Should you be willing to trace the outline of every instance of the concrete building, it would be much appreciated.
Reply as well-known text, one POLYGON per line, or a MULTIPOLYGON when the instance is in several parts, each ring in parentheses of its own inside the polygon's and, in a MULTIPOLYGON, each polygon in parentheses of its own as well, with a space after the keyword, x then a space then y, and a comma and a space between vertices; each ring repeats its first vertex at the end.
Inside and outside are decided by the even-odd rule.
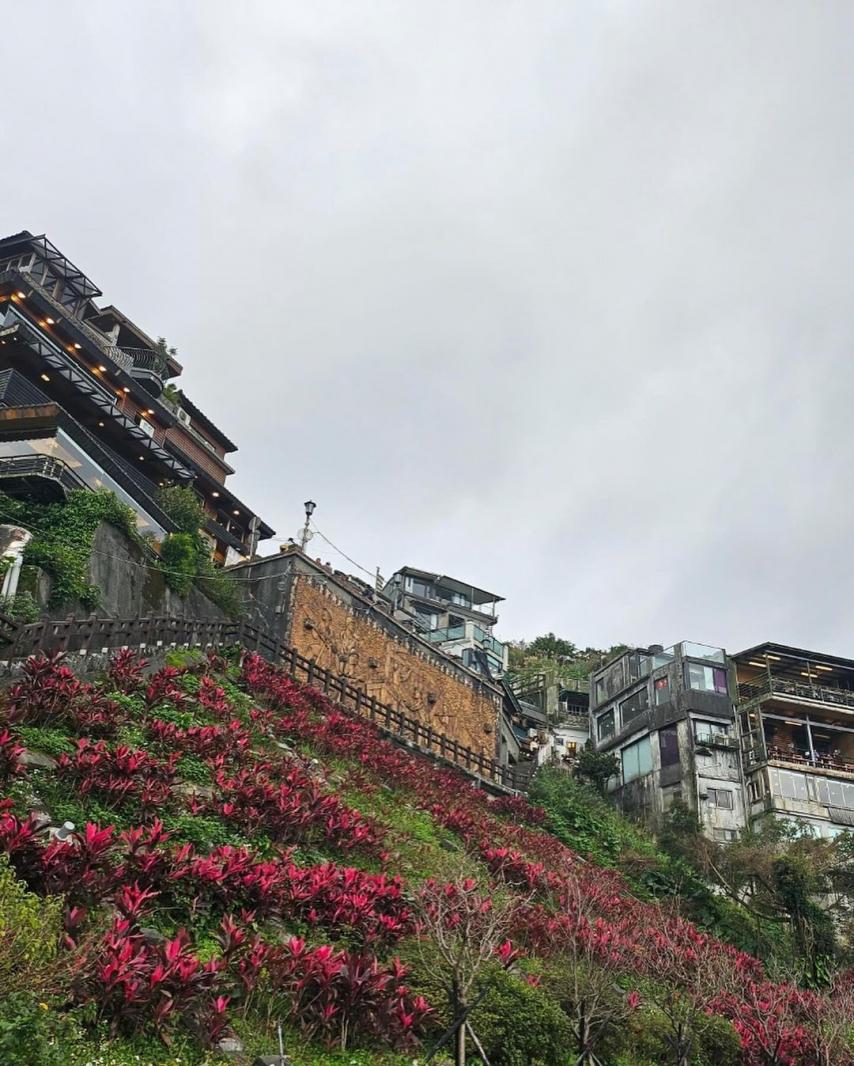
POLYGON ((738 713, 749 813, 752 819, 765 815, 809 825, 816 834, 831 837, 854 826, 854 660, 798 649, 774 643, 763 643, 733 656, 738 684, 738 713))
POLYGON ((706 835, 721 842, 735 839, 745 824, 746 813, 734 709, 736 693, 734 668, 723 649, 685 642, 664 650, 661 646, 631 649, 591 674, 590 706, 591 734, 595 750, 615 753, 621 768, 609 787, 614 801, 626 813, 655 826, 678 800, 695 811, 706 835))
POLYGON ((0 240, 0 489, 8 494, 59 501, 76 489, 108 489, 134 510, 140 532, 159 540, 177 528, 158 504, 158 488, 173 484, 192 486, 207 514, 205 529, 216 562, 252 554, 259 539, 272 536, 273 530, 225 485, 233 470, 223 457, 237 447, 172 383, 183 371, 173 352, 151 337, 113 305, 99 306, 100 289, 45 236, 24 231, 0 240))
POLYGON ((461 660, 465 666, 487 677, 499 678, 507 669, 508 649, 492 635, 493 626, 497 623, 496 606, 504 598, 454 578, 405 566, 393 574, 383 589, 384 594, 398 610, 415 619, 429 642, 435 644, 448 654, 461 660))

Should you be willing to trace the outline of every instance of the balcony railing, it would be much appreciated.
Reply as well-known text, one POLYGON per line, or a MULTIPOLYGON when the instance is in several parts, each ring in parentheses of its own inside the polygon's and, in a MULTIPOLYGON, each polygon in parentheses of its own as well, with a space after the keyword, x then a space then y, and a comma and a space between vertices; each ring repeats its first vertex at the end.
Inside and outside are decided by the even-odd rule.
POLYGON ((784 678, 767 675, 760 680, 754 682, 738 684, 739 700, 743 705, 774 695, 801 700, 854 708, 854 691, 815 684, 808 681, 803 683, 784 678))
POLYGON ((162 382, 167 372, 167 357, 161 352, 145 348, 135 348, 116 346, 112 345, 107 348, 108 357, 131 374, 139 373, 146 376, 152 376, 162 382))
POLYGON ((53 456, 25 454, 18 456, 0 457, 0 484, 15 481, 26 482, 32 479, 54 482, 62 491, 63 495, 77 489, 86 489, 86 484, 71 468, 66 462, 53 456))
POLYGON ((473 625, 468 633, 466 624, 455 625, 430 631, 426 635, 426 639, 433 643, 441 643, 458 640, 463 640, 469 637, 477 644, 494 655, 503 662, 504 654, 504 646, 484 630, 473 625))

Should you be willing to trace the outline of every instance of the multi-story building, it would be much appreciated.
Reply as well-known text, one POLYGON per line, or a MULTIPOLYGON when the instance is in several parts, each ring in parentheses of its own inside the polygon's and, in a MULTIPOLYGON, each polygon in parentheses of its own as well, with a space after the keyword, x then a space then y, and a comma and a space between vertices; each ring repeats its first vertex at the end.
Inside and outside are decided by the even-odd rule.
POLYGON ((854 826, 854 660, 802 650, 774 643, 764 643, 733 656, 738 682, 738 708, 744 772, 751 818, 767 815, 811 826, 815 833, 830 837, 854 826))
POLYGON ((209 515, 207 529, 215 559, 224 563, 230 554, 251 555, 257 541, 274 532, 224 485, 232 469, 223 457, 236 447, 170 381, 183 371, 177 359, 114 306, 98 307, 99 288, 46 238, 25 231, 0 240, 0 489, 58 499, 74 488, 108 488, 136 511, 140 530, 160 538, 174 527, 157 502, 157 489, 169 483, 192 485, 209 515))
POLYGON ((735 696, 734 671, 723 649, 684 642, 667 649, 657 646, 629 650, 591 674, 590 707, 592 741, 597 751, 614 753, 619 759, 619 774, 610 783, 611 796, 625 813, 656 825, 678 800, 695 811, 705 833, 715 840, 734 840, 745 823, 745 808, 734 710, 735 696))
POLYGON ((405 566, 393 574, 384 587, 384 593, 391 601, 395 609, 413 618, 427 640, 437 645, 446 653, 462 660, 464 665, 488 677, 500 677, 507 668, 508 652, 506 646, 494 638, 492 631, 497 621, 495 610, 502 597, 453 578, 405 566))

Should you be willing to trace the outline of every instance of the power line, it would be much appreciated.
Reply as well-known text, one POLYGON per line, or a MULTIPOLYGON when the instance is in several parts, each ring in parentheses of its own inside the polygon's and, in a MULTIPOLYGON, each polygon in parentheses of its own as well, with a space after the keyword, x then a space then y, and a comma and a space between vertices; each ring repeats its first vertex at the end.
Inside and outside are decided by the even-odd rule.
POLYGON ((364 567, 353 559, 337 546, 323 533, 315 526, 311 523, 310 527, 312 531, 321 537, 332 549, 338 553, 349 562, 363 572, 369 575, 372 579, 376 579, 376 570, 372 571, 364 567))

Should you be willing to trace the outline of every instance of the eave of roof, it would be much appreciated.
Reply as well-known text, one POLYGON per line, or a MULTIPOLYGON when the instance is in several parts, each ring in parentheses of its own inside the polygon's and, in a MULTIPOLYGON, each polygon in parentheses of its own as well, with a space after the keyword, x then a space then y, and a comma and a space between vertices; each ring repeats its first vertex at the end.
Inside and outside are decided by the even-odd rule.
POLYGON ((425 578, 435 583, 443 585, 455 591, 462 593, 470 592, 479 594, 482 598, 477 603, 494 602, 492 603, 503 602, 505 598, 489 591, 452 577, 436 573, 428 572, 409 566, 400 567, 396 573, 417 577, 425 578))
POLYGON ((828 664, 832 664, 842 668, 854 670, 854 660, 839 656, 802 649, 772 642, 764 642, 729 656, 736 662, 767 654, 828 664))
POLYGON ((189 398, 183 390, 178 390, 181 398, 181 406, 224 446, 226 452, 234 452, 238 450, 238 446, 227 437, 189 398))
MULTIPOLYGON (((146 347, 153 351, 157 351, 157 342, 153 339, 134 322, 114 305, 108 305, 92 316, 95 320, 105 317, 112 317, 123 325, 143 342, 141 347, 146 347)), ((183 370, 182 364, 173 356, 168 356, 166 361, 169 365, 172 377, 179 376, 183 370)))

